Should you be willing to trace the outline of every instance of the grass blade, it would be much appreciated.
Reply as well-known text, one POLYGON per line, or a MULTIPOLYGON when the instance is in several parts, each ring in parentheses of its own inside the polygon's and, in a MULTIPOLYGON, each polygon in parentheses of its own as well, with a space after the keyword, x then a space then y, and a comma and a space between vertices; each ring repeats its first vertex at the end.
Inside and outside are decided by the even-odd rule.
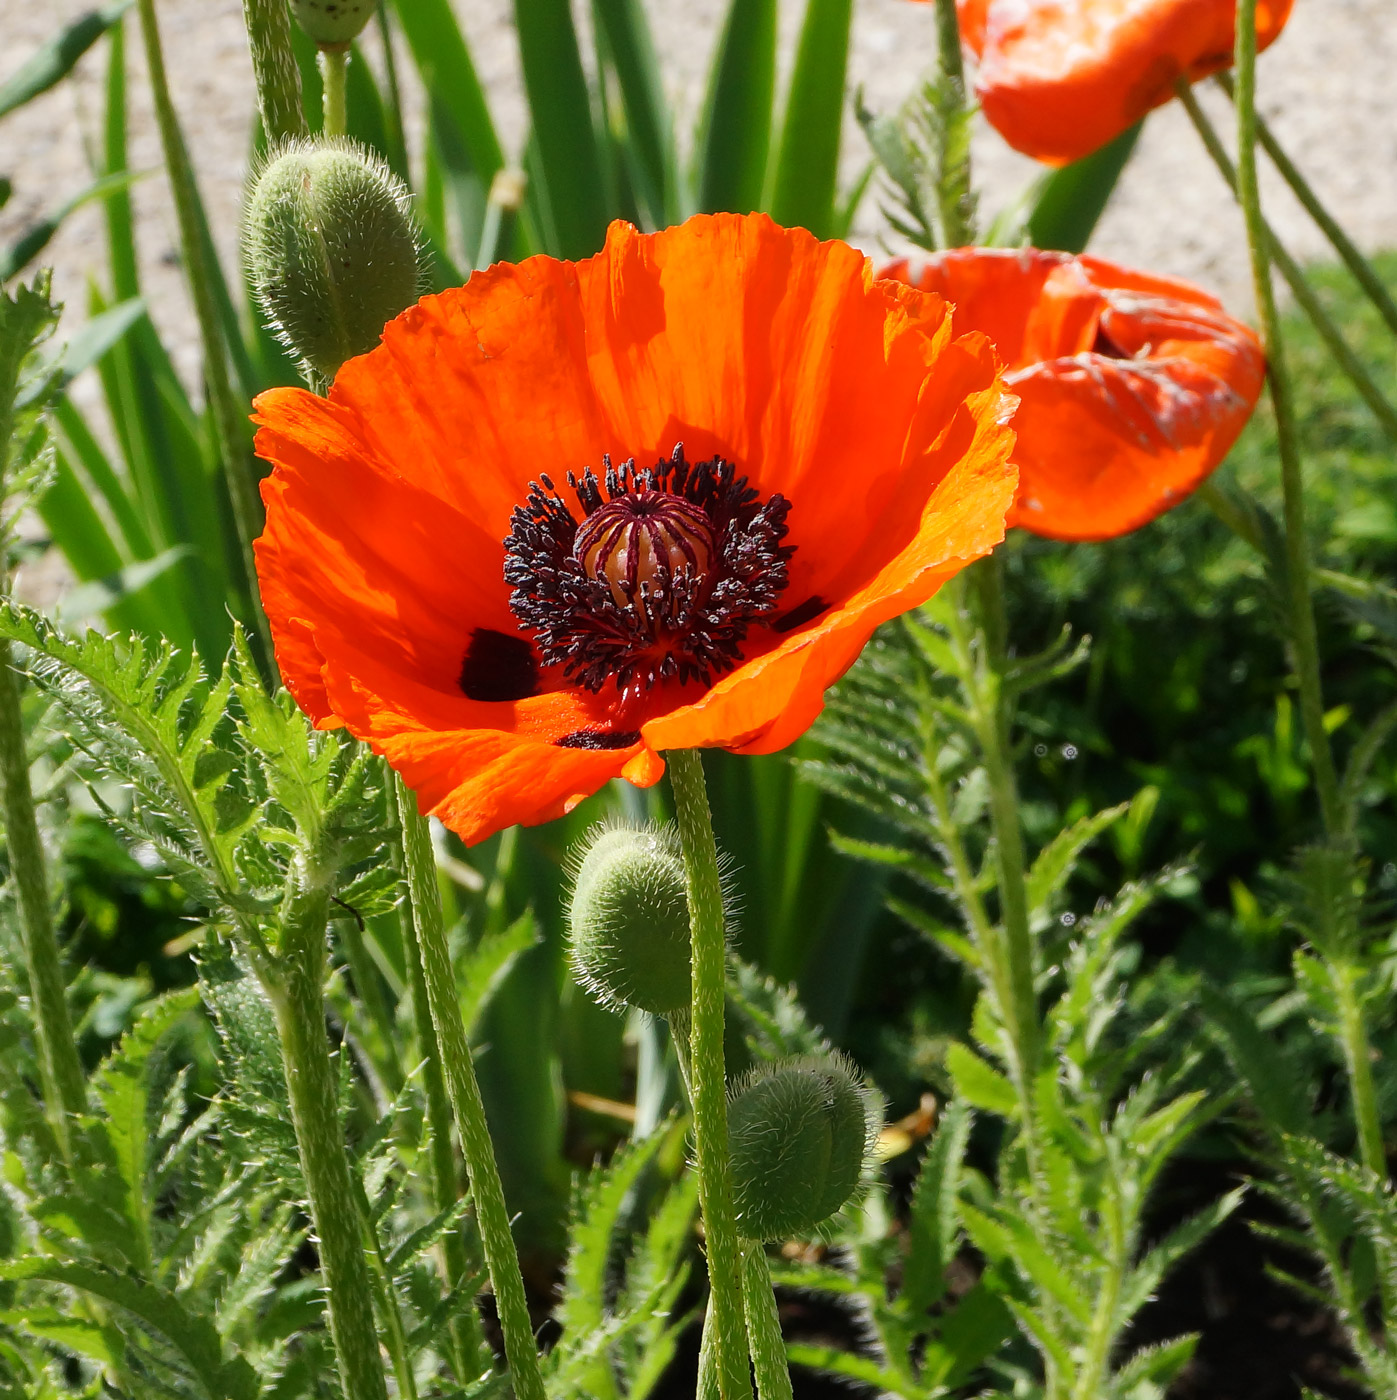
POLYGON ((770 148, 775 85, 777 34, 776 0, 733 0, 715 58, 697 142, 698 208, 704 211, 730 210, 744 213, 761 208, 770 148))
POLYGON ((770 211, 778 222, 788 226, 803 226, 822 238, 830 235, 834 227, 839 153, 842 133, 852 0, 808 0, 807 7, 786 107, 780 151, 775 172, 770 211))
POLYGON ((534 138, 545 183, 558 247, 547 250, 568 258, 586 257, 599 250, 605 238, 609 213, 590 97, 568 0, 515 0, 515 15, 534 138))

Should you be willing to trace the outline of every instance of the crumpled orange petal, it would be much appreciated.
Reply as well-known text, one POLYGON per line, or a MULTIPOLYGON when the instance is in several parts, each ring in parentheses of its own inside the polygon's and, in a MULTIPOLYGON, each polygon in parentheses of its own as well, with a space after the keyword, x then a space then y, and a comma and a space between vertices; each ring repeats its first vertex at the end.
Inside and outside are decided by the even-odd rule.
POLYGON ((1227 315, 1214 298, 1185 282, 1132 272, 1093 257, 1034 250, 961 249, 933 255, 915 278, 904 261, 883 272, 954 302, 956 331, 982 331, 996 344, 1009 369, 1007 380, 1021 401, 1014 418, 1021 488, 1009 522, 1050 538, 1099 541, 1136 529, 1180 501, 1220 464, 1256 406, 1265 378, 1264 352, 1254 332, 1227 315))
POLYGON ((819 714, 824 690, 846 670, 878 623, 926 600, 947 577, 1000 542, 1016 485, 1009 420, 1013 407, 996 353, 983 335, 956 336, 943 299, 877 279, 862 254, 757 216, 715 215, 649 236, 615 223, 600 255, 575 264, 539 257, 475 274, 465 287, 425 298, 386 327, 381 347, 345 365, 325 399, 297 389, 274 389, 257 398, 257 452, 275 465, 263 488, 268 524, 256 547, 259 578, 285 684, 320 727, 344 726, 390 760, 429 811, 470 842, 509 825, 557 818, 615 776, 648 786, 663 774, 662 749, 705 745, 762 753, 792 742, 819 714), (603 453, 649 465, 682 443, 691 462, 721 453, 765 496, 787 496, 792 557, 779 625, 752 625, 738 665, 709 684, 661 681, 620 715, 616 693, 571 686, 557 667, 542 669, 535 692, 520 700, 471 700, 461 690, 462 661, 478 629, 524 638, 510 610, 503 540, 532 480, 600 466, 603 453))
MULTIPOLYGON (((1237 0, 957 0, 963 41, 979 60, 975 90, 987 119, 1013 148, 1050 164, 1064 164, 1097 150, 1171 97, 1180 77, 1192 82, 1231 65, 1237 0)), ((1257 0, 1257 45, 1262 50, 1277 38, 1289 17, 1293 0, 1257 0)))

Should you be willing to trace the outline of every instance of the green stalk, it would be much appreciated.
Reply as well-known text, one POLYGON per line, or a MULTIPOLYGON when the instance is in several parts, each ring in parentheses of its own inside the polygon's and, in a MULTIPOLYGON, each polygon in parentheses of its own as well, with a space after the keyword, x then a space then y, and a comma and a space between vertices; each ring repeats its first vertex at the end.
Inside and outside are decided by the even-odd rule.
POLYGON ((744 1243, 742 1276, 743 1296, 759 1400, 794 1400, 785 1347, 765 1249, 761 1242, 749 1241, 744 1243))
POLYGON ((84 1111, 86 1096, 85 1082, 67 1006, 63 965, 53 925, 43 849, 35 812, 21 715, 21 693, 9 641, 0 642, 0 779, 3 783, 4 828, 11 872, 18 893, 20 921, 45 1106, 66 1154, 69 1142, 68 1118, 84 1111))
MULTIPOLYGON (((1255 117, 1257 138, 1281 176, 1324 234, 1391 330, 1397 334, 1397 304, 1372 266, 1325 207, 1304 177, 1282 148, 1264 119, 1257 113, 1255 117)), ((1235 99, 1235 88, 1231 75, 1225 72, 1215 75, 1215 80, 1230 98, 1235 99)))
POLYGON ((290 892, 283 918, 275 975, 264 983, 275 1014, 283 1056, 292 1117, 325 1283, 330 1329, 346 1400, 387 1400, 387 1387, 375 1323, 372 1286, 366 1260, 359 1209, 338 1112, 338 1088, 327 1041, 323 990, 326 967, 326 933, 330 896, 323 882, 302 871, 290 892))
POLYGON ((244 12, 256 83, 260 116, 269 148, 285 140, 307 135, 307 127, 302 106, 300 76, 292 48, 289 10, 285 0, 244 0, 244 12))
POLYGON ((685 865, 690 913, 692 1002, 690 1011, 691 1093, 694 1123, 695 1156, 706 1242, 717 1378, 722 1400, 743 1400, 751 1395, 748 1343, 744 1318, 741 1256, 730 1171, 723 1035, 726 969, 726 933, 720 873, 701 758, 696 750, 674 750, 667 754, 678 829, 685 865))
POLYGON ((974 565, 968 574, 976 589, 980 617, 978 635, 980 657, 974 657, 963 634, 959 642, 967 674, 971 718, 979 740, 990 792, 990 813, 995 842, 1005 980, 1008 999, 1006 1012, 1025 1119, 1025 1133, 1031 1135, 1033 1119, 1033 1082, 1038 1060, 1039 1023, 1025 873, 1026 863, 1010 740, 1010 707, 1005 703, 1003 679, 1007 642, 1001 559, 996 553, 974 565))
MULTIPOLYGON (((970 157, 967 150, 960 165, 952 171, 945 168, 944 148, 937 186, 938 205, 943 239, 948 247, 966 247, 975 243, 970 157)), ((938 59, 941 72, 955 93, 957 106, 963 115, 966 109, 966 87, 963 56, 956 0, 936 0, 938 59)))
MULTIPOLYGON (((1282 244, 1272 228, 1262 220, 1259 225, 1258 245, 1268 248, 1271 260, 1286 282, 1296 301, 1313 325, 1337 364, 1362 398, 1388 435, 1397 440, 1397 412, 1351 347, 1309 283, 1299 265, 1282 244)), ((1217 133, 1188 85, 1180 82, 1178 94, 1217 168, 1241 203, 1242 199, 1237 173, 1217 133)))
POLYGON ((347 44, 320 47, 318 56, 323 89, 324 134, 329 137, 345 136, 347 128, 346 85, 349 50, 347 44))
POLYGON ((1319 657, 1309 571, 1310 566, 1303 491, 1303 478, 1292 389, 1268 258, 1269 233, 1263 220, 1257 176, 1255 142, 1256 0, 1239 0, 1236 24, 1236 104, 1238 127, 1238 197, 1244 213, 1256 297, 1268 362, 1268 377, 1277 424, 1278 448, 1281 462, 1287 566, 1293 644, 1304 725, 1309 743, 1324 827, 1328 834, 1338 834, 1343 824, 1338 780, 1325 726, 1319 657))
MULTIPOLYGON (((441 1051, 430 1009, 427 985, 411 893, 402 906, 400 923, 419 1053, 423 1058, 422 1072, 430 1137, 431 1190, 434 1210, 439 1213, 448 1209, 464 1194, 465 1186, 460 1182, 452 1141, 452 1113, 443 1072, 441 1051)), ((477 1375, 481 1339, 466 1317, 456 1319, 451 1325, 452 1363, 462 1386, 477 1375)), ((459 1226, 448 1233, 441 1245, 448 1289, 458 1287, 471 1269, 459 1226)), ((395 771, 391 775, 399 811, 414 800, 395 771)))
POLYGON ((487 1269, 493 1286, 516 1400, 547 1400, 516 1248, 460 1005, 445 932, 429 828, 407 787, 399 785, 398 794, 405 866, 422 963, 423 980, 473 1196, 487 1269))
POLYGON ((200 227, 194 172, 186 150, 166 78, 154 0, 138 0, 150 84, 163 151, 174 199, 186 272, 200 330, 205 378, 219 455, 233 510, 247 601, 263 646, 264 666, 271 672, 276 671, 270 630, 258 596, 252 542, 262 528, 262 512, 245 439, 247 406, 233 392, 225 343, 200 227))
POLYGON ((1358 994, 1361 970, 1346 961, 1331 961, 1331 976, 1339 1011, 1339 1037, 1350 1083, 1362 1163, 1384 1184, 1388 1179, 1388 1170, 1372 1069, 1372 1052, 1358 994))

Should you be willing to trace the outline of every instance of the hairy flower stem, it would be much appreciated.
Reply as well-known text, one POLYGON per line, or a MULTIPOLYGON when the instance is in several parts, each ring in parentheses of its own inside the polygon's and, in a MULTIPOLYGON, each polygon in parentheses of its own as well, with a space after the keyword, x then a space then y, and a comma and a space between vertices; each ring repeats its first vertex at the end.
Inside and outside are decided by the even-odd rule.
POLYGON ((762 1242, 748 1241, 742 1245, 743 1259, 742 1284, 747 1323, 750 1340, 758 1400, 793 1400, 793 1391, 767 1257, 762 1242))
POLYGON ((319 67, 323 83, 324 135, 332 137, 344 136, 347 129, 346 81, 349 50, 347 45, 323 46, 319 51, 319 67))
POLYGON ((1304 722, 1325 830, 1332 835, 1341 831, 1342 814, 1338 781, 1324 720, 1318 647, 1309 572, 1310 567, 1303 492, 1303 481, 1292 389, 1270 269, 1270 239, 1261 210, 1255 147, 1256 0, 1239 0, 1236 21, 1236 102, 1238 133, 1237 191, 1244 215, 1256 298, 1268 362, 1268 376, 1277 425, 1278 448, 1281 463, 1292 640, 1304 722))
MULTIPOLYGON (((1255 117, 1256 136, 1277 170, 1300 202, 1324 234, 1390 329, 1397 334, 1397 304, 1376 271, 1325 207, 1311 186, 1283 149, 1263 118, 1257 113, 1255 117)), ((1215 81, 1231 99, 1235 99, 1235 87, 1231 74, 1224 72, 1215 75, 1215 81)))
POLYGON ((69 1143, 68 1117, 83 1112, 86 1099, 85 1081, 74 1038, 66 1000, 63 966, 55 933, 43 849, 34 806, 22 721, 21 692, 9 641, 0 642, 0 779, 3 783, 4 826, 10 870, 18 895, 20 922, 46 1111, 66 1155, 69 1143))
POLYGON ((427 998, 474 1201, 486 1264, 496 1300, 515 1400, 547 1400, 516 1247, 463 1018, 446 936, 429 827, 410 792, 401 785, 397 786, 405 865, 427 998))
POLYGON ((186 274, 200 331, 204 374, 219 456, 232 506, 238 549, 231 565, 242 574, 241 586, 262 645, 264 670, 275 680, 275 664, 270 630, 258 595, 252 543, 261 530, 262 516, 247 438, 246 405, 240 402, 232 387, 228 356, 201 229, 194 175, 167 84, 154 0, 139 0, 140 19, 155 113, 176 210, 186 274))
POLYGON ((705 1232, 717 1377, 722 1400, 740 1400, 751 1395, 748 1342, 743 1304, 741 1247, 737 1230, 730 1170, 723 1038, 726 970, 725 920, 719 867, 701 758, 696 750, 674 750, 667 754, 678 829, 686 871, 691 940, 690 1074, 697 1173, 705 1232))
POLYGON ((338 1111, 338 1087, 327 1040, 323 989, 326 970, 326 933, 330 895, 324 883, 303 872, 291 891, 283 916, 275 976, 264 983, 275 1014, 283 1056, 292 1117, 324 1278, 331 1334, 346 1400, 388 1400, 385 1373, 375 1324, 372 1287, 366 1257, 360 1215, 338 1111))
MULTIPOLYGON (((942 236, 947 247, 965 247, 975 243, 972 188, 969 151, 967 146, 954 169, 947 164, 948 151, 943 149, 940 154, 941 167, 937 190, 942 236)), ((963 116, 967 110, 965 72, 956 0, 936 0, 939 67, 944 78, 955 95, 955 103, 963 116)))
POLYGON ((302 104, 299 70, 292 50, 289 7, 284 0, 244 0, 244 12, 256 84, 260 117, 270 147, 288 139, 306 135, 307 129, 302 104))
MULTIPOLYGON (((1272 262, 1286 282, 1299 306, 1313 325, 1332 357, 1389 436, 1397 440, 1397 411, 1349 344, 1305 277, 1298 263, 1285 248, 1272 228, 1263 221, 1261 226, 1272 262)), ((1222 177, 1241 202, 1238 174, 1219 137, 1190 87, 1182 81, 1177 86, 1178 95, 1222 177)))
MULTIPOLYGON (((423 1058, 422 1073, 430 1138, 431 1187, 434 1209, 439 1213, 449 1209, 465 1194, 457 1168, 452 1139, 452 1111, 444 1077, 440 1045, 432 1019, 421 947, 417 934, 415 907, 410 892, 402 907, 400 925, 419 1052, 423 1058)), ((452 1364, 463 1387, 477 1375, 480 1339, 478 1327, 470 1326, 473 1310, 465 1317, 456 1319, 451 1326, 452 1364)), ((460 1286, 471 1267, 459 1226, 448 1233, 441 1244, 448 1289, 460 1286)), ((399 776, 388 768, 399 813, 414 801, 399 776)))

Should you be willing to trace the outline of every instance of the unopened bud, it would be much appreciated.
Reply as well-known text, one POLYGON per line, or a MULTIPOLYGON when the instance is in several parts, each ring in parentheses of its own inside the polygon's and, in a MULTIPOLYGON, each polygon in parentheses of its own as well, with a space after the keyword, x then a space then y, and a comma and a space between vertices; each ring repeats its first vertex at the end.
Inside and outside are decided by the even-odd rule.
POLYGON ((291 0, 291 7, 301 29, 319 46, 336 46, 349 44, 359 35, 372 17, 377 5, 377 0, 291 0))
POLYGON ((420 290, 419 245, 408 190, 380 159, 355 143, 341 139, 316 138, 287 145, 273 155, 254 181, 247 201, 244 232, 245 253, 254 291, 271 326, 288 348, 326 379, 332 379, 343 362, 376 346, 384 326, 416 300, 420 290))
POLYGON ((570 906, 571 953, 576 979, 605 1005, 635 1007, 661 1016, 687 1006, 690 999, 690 952, 689 917, 684 866, 672 836, 664 830, 613 827, 600 829, 577 864, 570 906))
POLYGON ((875 1141, 882 1114, 880 1101, 845 1056, 831 1053, 762 1066, 736 1087, 728 1106, 732 1176, 738 1227, 746 1238, 763 1241, 809 1235, 843 1206, 859 1186, 865 1159, 875 1141))

